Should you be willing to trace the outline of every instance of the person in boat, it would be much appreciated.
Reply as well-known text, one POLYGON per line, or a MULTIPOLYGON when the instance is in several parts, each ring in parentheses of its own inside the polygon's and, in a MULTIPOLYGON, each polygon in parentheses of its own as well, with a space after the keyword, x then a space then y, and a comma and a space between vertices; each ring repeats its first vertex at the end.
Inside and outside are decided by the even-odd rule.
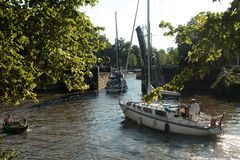
POLYGON ((4 120, 4 124, 7 125, 11 125, 9 124, 13 123, 13 119, 11 114, 9 114, 4 120))
POLYGON ((186 107, 187 109, 186 105, 182 104, 181 106, 180 104, 178 111, 180 116, 185 118, 186 116, 187 118, 186 107))
POLYGON ((191 103, 189 110, 189 118, 194 121, 197 121, 199 117, 200 116, 198 116, 200 111, 200 107, 198 103, 197 103, 195 99, 193 99, 192 98, 191 103))

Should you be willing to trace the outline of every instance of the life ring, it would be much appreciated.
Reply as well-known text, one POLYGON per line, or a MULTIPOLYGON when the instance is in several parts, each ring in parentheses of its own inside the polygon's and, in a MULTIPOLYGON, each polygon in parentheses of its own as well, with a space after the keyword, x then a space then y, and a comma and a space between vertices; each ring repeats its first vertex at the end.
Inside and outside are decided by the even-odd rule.
POLYGON ((169 131, 169 124, 167 123, 165 123, 164 130, 167 134, 169 131))

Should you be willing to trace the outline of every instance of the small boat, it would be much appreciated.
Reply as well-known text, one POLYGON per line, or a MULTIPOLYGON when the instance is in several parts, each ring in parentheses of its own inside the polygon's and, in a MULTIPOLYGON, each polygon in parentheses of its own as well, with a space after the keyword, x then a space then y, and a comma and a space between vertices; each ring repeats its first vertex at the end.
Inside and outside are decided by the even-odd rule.
POLYGON ((26 123, 16 122, 14 122, 10 124, 3 124, 3 131, 8 134, 20 134, 24 132, 28 129, 28 124, 26 123))
POLYGON ((119 66, 118 57, 119 47, 118 38, 117 21, 117 13, 115 13, 116 32, 116 56, 117 66, 117 70, 115 71, 111 71, 111 76, 110 74, 109 79, 107 83, 105 88, 106 92, 112 93, 116 93, 123 92, 127 91, 128 87, 127 86, 126 80, 124 79, 124 75, 121 71, 119 66))
POLYGON ((133 102, 129 101, 124 103, 123 101, 119 103, 122 110, 125 116, 126 117, 136 122, 140 125, 144 125, 151 128, 171 133, 175 133, 188 135, 207 136, 212 136, 222 134, 223 130, 221 125, 224 117, 224 114, 220 117, 216 118, 217 117, 212 117, 206 114, 201 112, 198 116, 198 120, 191 120, 188 115, 188 109, 185 105, 181 104, 177 101, 178 99, 179 93, 175 92, 167 91, 161 93, 164 98, 161 102, 143 103, 145 102, 133 102))
POLYGON ((105 90, 108 92, 112 93, 123 92, 127 91, 128 88, 126 82, 127 81, 123 78, 123 74, 120 72, 116 71, 109 76, 109 80, 106 85, 105 90))

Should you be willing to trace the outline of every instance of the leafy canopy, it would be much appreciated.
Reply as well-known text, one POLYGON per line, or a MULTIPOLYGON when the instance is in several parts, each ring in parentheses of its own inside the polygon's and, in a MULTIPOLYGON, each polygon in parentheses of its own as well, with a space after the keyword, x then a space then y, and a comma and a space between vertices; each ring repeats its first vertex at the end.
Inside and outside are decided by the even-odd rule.
POLYGON ((99 33, 103 28, 93 26, 89 18, 85 14, 80 12, 78 8, 84 5, 90 5, 94 6, 98 0, 75 0, 67 1, 57 0, 53 1, 37 0, 27 0, 23 1, 19 0, 0 0, 0 87, 0 103, 13 103, 18 104, 26 99, 31 98, 36 100, 36 95, 33 90, 43 82, 42 77, 44 77, 44 83, 53 84, 59 81, 63 81, 69 90, 84 90, 88 87, 85 83, 84 76, 91 76, 90 70, 97 64, 98 60, 94 54, 97 51, 104 48, 105 44, 100 39, 99 33))
POLYGON ((239 0, 233 0, 229 9, 223 13, 213 13, 209 12, 205 13, 201 13, 194 17, 186 26, 180 25, 176 28, 172 27, 170 23, 162 22, 159 24, 160 28, 167 28, 169 31, 164 34, 167 36, 176 34, 176 41, 179 47, 185 48, 186 55, 185 59, 185 66, 181 73, 175 76, 172 81, 154 90, 150 95, 145 97, 145 100, 148 101, 158 97, 158 93, 160 90, 164 90, 181 91, 184 87, 184 83, 189 80, 194 76, 197 77, 202 78, 208 74, 210 65, 224 56, 227 57, 233 57, 240 52, 240 5, 239 0))

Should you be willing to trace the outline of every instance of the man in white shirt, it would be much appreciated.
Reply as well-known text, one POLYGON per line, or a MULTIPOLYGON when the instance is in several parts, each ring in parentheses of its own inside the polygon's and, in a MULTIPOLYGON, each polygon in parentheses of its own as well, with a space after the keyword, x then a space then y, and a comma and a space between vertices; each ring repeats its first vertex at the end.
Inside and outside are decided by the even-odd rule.
POLYGON ((189 112, 189 116, 192 121, 197 121, 199 117, 198 115, 199 115, 200 108, 198 104, 197 104, 195 99, 193 99, 192 98, 190 107, 189 112))

